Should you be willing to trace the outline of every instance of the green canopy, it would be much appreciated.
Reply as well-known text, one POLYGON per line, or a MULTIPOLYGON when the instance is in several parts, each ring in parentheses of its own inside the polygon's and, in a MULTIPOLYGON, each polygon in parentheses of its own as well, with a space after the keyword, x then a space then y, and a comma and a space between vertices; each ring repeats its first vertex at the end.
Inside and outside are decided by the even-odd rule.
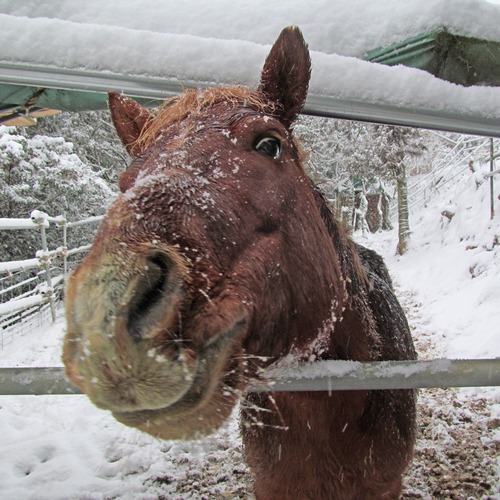
MULTIPOLYGON (((67 111, 77 112, 102 110, 107 108, 107 93, 103 92, 39 87, 0 83, 0 123, 15 125, 31 125, 30 116, 34 118, 51 114, 48 110, 67 111)), ((147 98, 135 98, 142 104, 148 106, 159 106, 163 100, 147 98)))
POLYGON ((444 27, 430 32, 413 37, 385 48, 378 48, 365 53, 365 59, 369 61, 393 66, 399 64, 424 70, 443 80, 466 86, 475 85, 500 86, 500 43, 452 34, 444 27))

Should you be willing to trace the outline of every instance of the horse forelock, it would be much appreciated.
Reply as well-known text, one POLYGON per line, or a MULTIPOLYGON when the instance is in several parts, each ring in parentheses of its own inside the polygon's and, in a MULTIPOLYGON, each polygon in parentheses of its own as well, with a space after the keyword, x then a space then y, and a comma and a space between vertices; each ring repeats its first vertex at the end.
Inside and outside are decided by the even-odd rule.
POLYGON ((182 94, 168 99, 161 107, 156 115, 152 115, 144 127, 136 143, 142 152, 153 144, 163 130, 188 118, 198 118, 209 108, 221 103, 226 103, 230 106, 239 107, 270 115, 275 114, 277 105, 265 99, 261 93, 244 86, 233 86, 229 87, 214 87, 203 90, 189 89, 182 94))

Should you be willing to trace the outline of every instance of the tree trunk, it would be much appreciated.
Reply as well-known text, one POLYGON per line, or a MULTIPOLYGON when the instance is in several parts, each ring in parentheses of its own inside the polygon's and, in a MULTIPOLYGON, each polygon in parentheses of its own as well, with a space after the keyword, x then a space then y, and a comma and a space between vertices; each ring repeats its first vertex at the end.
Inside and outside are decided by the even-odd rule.
POLYGON ((390 205, 388 195, 384 193, 381 196, 381 204, 382 220, 382 224, 381 226, 382 230, 392 230, 393 227, 390 216, 390 205))
POLYGON ((401 255, 407 252, 410 234, 409 219, 408 196, 407 183, 406 168, 405 164, 401 164, 399 173, 397 177, 398 208, 398 223, 399 227, 398 231, 399 235, 399 239, 397 247, 397 253, 401 255))
POLYGON ((495 169, 495 164, 494 143, 493 138, 490 138, 490 174, 491 172, 490 179, 490 219, 493 220, 495 216, 495 209, 494 188, 494 177, 493 173, 495 169))
POLYGON ((337 212, 345 230, 350 234, 352 234, 354 229, 355 217, 355 199, 354 190, 351 185, 349 189, 344 189, 343 191, 339 191, 337 195, 337 212))

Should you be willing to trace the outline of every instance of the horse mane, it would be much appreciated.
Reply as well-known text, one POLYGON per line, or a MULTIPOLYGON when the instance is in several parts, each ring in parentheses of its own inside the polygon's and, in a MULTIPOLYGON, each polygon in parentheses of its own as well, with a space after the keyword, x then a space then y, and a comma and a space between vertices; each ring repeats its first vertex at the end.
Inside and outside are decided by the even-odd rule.
POLYGON ((340 224, 335 218, 328 202, 324 194, 316 185, 311 182, 315 200, 323 221, 330 236, 337 250, 342 273, 346 281, 346 287, 350 297, 356 296, 359 292, 359 290, 368 287, 369 282, 366 271, 358 251, 357 246, 347 234, 340 224))
POLYGON ((208 108, 222 102, 241 106, 242 102, 245 107, 267 114, 274 115, 276 110, 277 106, 268 100, 259 92, 254 91, 247 87, 242 86, 212 87, 203 90, 197 89, 188 89, 181 94, 168 99, 160 108, 157 114, 150 117, 136 142, 137 146, 143 151, 154 143, 161 132, 172 125, 190 117, 195 118, 201 115, 208 108))

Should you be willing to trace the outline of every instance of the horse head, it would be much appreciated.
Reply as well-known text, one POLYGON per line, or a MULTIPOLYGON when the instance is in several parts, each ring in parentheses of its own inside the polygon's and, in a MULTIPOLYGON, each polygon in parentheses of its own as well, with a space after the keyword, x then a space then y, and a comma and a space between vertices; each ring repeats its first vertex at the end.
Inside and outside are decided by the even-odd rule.
MULTIPOLYGON (((133 161, 119 179, 120 192, 100 228, 89 253, 69 281, 66 298, 67 326, 63 357, 69 378, 98 406, 112 411, 118 420, 163 438, 191 438, 211 432, 227 418, 241 391, 265 364, 292 351, 306 350, 324 324, 341 315, 346 294, 335 251, 302 164, 302 154, 292 134, 293 123, 304 106, 310 74, 309 52, 298 28, 284 29, 266 60, 258 89, 227 87, 192 90, 167 102, 156 117, 132 100, 112 92, 108 100, 114 125, 133 161)), ((327 338, 321 349, 332 349, 327 338)))

